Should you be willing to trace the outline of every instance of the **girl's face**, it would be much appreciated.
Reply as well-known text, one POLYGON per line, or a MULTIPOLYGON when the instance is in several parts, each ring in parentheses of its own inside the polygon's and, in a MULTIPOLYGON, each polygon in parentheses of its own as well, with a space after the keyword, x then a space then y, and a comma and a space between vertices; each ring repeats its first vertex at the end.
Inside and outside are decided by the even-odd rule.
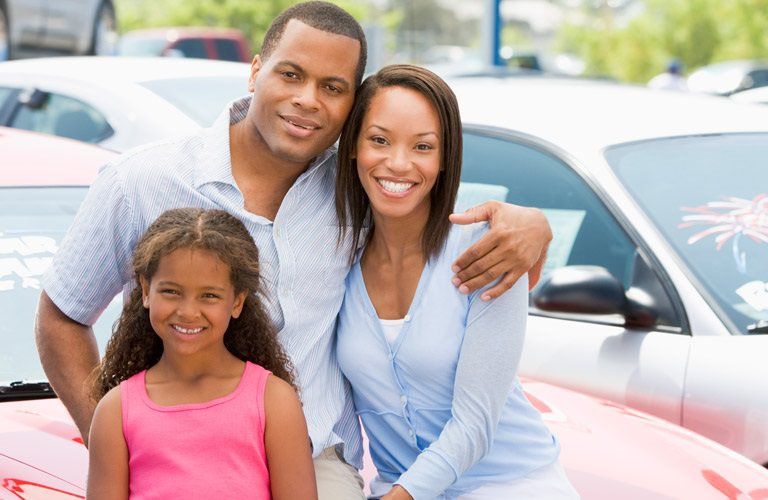
POLYGON ((214 254, 205 250, 181 248, 161 258, 156 272, 149 282, 141 278, 144 308, 148 308, 151 325, 163 342, 165 352, 188 355, 224 349, 223 338, 231 318, 237 318, 241 313, 246 293, 236 294, 230 279, 230 268, 214 254))
POLYGON ((372 99, 357 139, 355 155, 358 174, 363 187, 367 194, 374 214, 393 218, 421 216, 426 220, 430 209, 430 192, 436 181, 440 170, 441 151, 439 118, 431 103, 417 91, 402 87, 388 87, 379 90, 372 99))

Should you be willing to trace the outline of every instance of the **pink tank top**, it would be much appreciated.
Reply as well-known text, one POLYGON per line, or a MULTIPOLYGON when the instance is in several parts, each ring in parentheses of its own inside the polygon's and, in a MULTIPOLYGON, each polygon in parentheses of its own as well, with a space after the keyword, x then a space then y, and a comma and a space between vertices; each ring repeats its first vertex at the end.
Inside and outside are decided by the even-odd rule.
POLYGON ((271 499, 270 485, 264 439, 265 422, 264 399, 265 385, 270 372, 258 365, 247 362, 241 379, 235 390, 228 395, 203 403, 161 406, 150 400, 145 387, 145 370, 120 383, 123 430, 129 453, 130 499, 212 498, 271 499))

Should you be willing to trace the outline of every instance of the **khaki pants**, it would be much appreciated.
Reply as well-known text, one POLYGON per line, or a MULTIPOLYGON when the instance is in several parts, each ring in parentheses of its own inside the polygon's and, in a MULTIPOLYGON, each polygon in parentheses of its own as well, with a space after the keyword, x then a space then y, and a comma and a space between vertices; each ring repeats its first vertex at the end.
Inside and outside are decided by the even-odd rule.
POLYGON ((314 460, 314 464, 317 483, 319 500, 366 500, 363 491, 364 483, 362 478, 355 468, 342 460, 334 446, 326 449, 314 460))

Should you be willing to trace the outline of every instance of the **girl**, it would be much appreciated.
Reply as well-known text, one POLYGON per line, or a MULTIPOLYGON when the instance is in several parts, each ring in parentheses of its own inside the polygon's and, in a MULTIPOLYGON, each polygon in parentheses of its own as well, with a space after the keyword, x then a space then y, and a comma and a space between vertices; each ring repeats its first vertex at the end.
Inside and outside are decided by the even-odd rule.
POLYGON ((130 294, 98 370, 93 391, 98 402, 90 432, 90 461, 87 493, 88 499, 198 498, 317 499, 315 479, 306 424, 294 386, 290 364, 276 338, 276 333, 259 298, 261 292, 257 248, 242 222, 223 211, 187 208, 166 211, 152 224, 137 245, 132 268, 138 285, 130 294))
POLYGON ((527 276, 520 279, 510 291, 492 302, 479 299, 488 287, 466 297, 449 284, 453 277, 451 263, 486 231, 486 225, 450 227, 448 217, 453 208, 460 179, 461 125, 456 98, 444 82, 426 69, 404 65, 386 67, 364 81, 340 138, 336 204, 342 235, 350 230, 355 241, 365 244, 348 277, 346 293, 338 324, 337 354, 341 368, 352 385, 355 404, 369 439, 371 456, 379 472, 371 487, 373 494, 385 499, 427 499, 438 498, 485 499, 538 498, 550 500, 578 498, 558 462, 559 445, 525 397, 515 375, 522 348, 527 312, 527 276))

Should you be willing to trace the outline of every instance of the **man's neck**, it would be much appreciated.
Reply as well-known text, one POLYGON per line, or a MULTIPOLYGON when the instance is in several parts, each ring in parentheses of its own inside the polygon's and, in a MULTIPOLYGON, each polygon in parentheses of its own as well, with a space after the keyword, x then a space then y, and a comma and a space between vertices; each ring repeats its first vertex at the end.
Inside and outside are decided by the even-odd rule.
POLYGON ((230 126, 230 152, 233 178, 243 195, 245 208, 252 213, 274 220, 284 197, 296 180, 308 168, 309 163, 304 164, 289 162, 276 157, 269 149, 259 135, 244 125, 244 120, 230 126))

